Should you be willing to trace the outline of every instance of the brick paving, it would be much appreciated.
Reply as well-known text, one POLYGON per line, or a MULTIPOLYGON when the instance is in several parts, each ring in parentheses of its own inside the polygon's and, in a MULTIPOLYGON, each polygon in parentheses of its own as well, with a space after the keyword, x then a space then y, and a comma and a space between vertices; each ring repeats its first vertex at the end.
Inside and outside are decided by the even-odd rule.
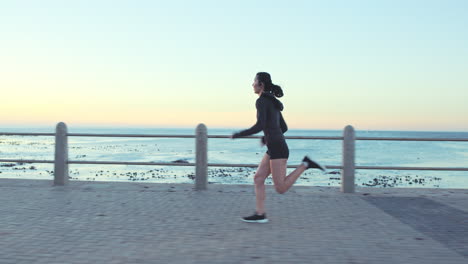
POLYGON ((468 189, 453 189, 357 188, 356 194, 344 194, 334 187, 307 187, 295 186, 284 195, 276 194, 272 186, 268 186, 266 205, 270 224, 252 224, 241 222, 239 217, 251 214, 254 210, 254 193, 252 185, 209 185, 208 191, 194 191, 193 185, 174 184, 96 182, 71 182, 69 186, 53 187, 51 181, 0 179, 0 263, 240 263, 464 263, 468 263, 468 189))

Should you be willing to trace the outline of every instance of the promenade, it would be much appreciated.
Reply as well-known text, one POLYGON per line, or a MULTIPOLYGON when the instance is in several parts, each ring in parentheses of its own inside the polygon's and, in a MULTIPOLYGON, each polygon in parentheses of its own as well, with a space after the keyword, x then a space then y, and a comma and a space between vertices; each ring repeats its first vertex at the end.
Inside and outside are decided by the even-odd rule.
POLYGON ((266 204, 270 224, 252 224, 241 222, 239 217, 253 214, 255 197, 252 185, 208 185, 208 191, 195 191, 192 185, 182 184, 127 183, 105 182, 81 182, 73 181, 67 186, 53 187, 51 181, 0 179, 0 263, 226 263, 438 263, 468 263, 468 189, 456 189, 357 188, 355 194, 342 194, 337 187, 294 187, 284 195, 276 194, 272 186, 268 186, 266 204))

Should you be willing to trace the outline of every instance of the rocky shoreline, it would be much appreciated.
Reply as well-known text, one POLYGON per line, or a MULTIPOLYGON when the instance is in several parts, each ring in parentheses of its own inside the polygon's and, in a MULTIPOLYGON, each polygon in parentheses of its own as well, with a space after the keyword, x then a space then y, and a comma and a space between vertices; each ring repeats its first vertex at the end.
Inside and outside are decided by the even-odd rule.
MULTIPOLYGON (((101 181, 126 181, 141 182, 159 180, 181 182, 191 182, 195 180, 195 175, 193 168, 177 169, 173 169, 170 167, 165 166, 153 169, 124 171, 125 170, 93 170, 85 172, 88 177, 83 177, 80 169, 74 168, 70 170, 69 175, 71 180, 101 181)), ((372 179, 368 180, 361 180, 357 173, 356 180, 358 186, 387 188, 396 187, 437 187, 442 180, 440 177, 422 177, 418 175, 409 175, 397 176, 379 175, 372 179)), ((245 183, 251 183, 256 168, 229 167, 217 168, 208 168, 208 177, 211 183, 224 183, 228 184, 245 183)), ((42 170, 35 166, 24 163, 6 163, 0 165, 0 176, 6 176, 8 172, 33 171, 41 176, 53 177, 53 170, 42 170)), ((341 182, 341 170, 334 170, 328 172, 325 176, 328 181, 327 186, 339 186, 341 182)), ((310 170, 304 173, 300 178, 300 182, 307 185, 314 185, 314 180, 318 172, 310 170)), ((173 163, 189 163, 184 159, 174 160, 173 163)), ((268 177, 266 183, 272 184, 271 177, 268 177)))

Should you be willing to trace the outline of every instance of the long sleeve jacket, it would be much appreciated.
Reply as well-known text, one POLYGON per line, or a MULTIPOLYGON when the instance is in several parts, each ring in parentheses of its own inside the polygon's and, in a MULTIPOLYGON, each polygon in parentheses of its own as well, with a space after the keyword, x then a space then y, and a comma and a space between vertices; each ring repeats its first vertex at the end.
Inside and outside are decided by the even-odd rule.
POLYGON ((257 99, 256 103, 257 115, 257 122, 250 128, 239 132, 234 134, 233 138, 248 136, 263 131, 265 136, 281 134, 285 133, 288 129, 287 125, 281 113, 282 110, 284 109, 283 104, 270 93, 263 92, 261 96, 257 99))

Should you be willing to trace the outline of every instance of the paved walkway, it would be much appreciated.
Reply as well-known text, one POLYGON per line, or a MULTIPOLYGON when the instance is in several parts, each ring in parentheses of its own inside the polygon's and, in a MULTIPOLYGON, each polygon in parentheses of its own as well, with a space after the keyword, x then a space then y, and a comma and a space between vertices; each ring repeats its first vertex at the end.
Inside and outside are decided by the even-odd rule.
POLYGON ((50 181, 16 180, 0 179, 0 263, 228 263, 445 263, 468 263, 468 190, 428 189, 391 189, 359 188, 355 194, 341 194, 337 188, 317 187, 294 187, 284 195, 276 194, 270 185, 267 191, 267 210, 270 220, 269 224, 250 224, 241 222, 239 217, 253 213, 254 195, 252 186, 226 185, 209 185, 209 191, 193 191, 192 185, 176 184, 73 182, 67 187, 52 187, 50 181))

